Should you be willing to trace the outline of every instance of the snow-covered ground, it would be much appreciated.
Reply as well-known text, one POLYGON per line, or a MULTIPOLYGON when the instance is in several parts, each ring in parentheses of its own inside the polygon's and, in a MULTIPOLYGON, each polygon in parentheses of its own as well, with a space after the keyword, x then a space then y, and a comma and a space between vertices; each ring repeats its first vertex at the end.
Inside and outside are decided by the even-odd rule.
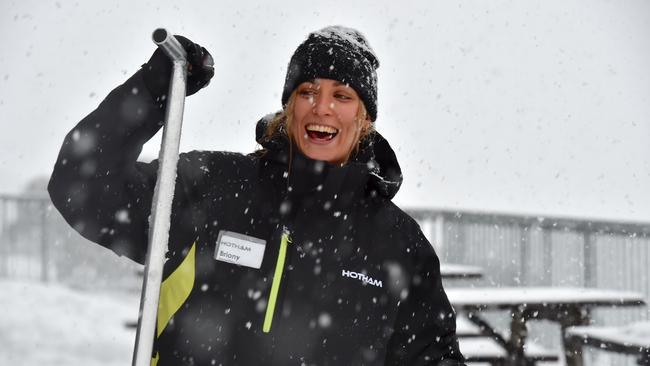
POLYGON ((139 299, 139 293, 122 291, 108 292, 93 292, 71 289, 62 285, 13 280, 0 280, 0 365, 25 366, 38 365, 42 366, 55 365, 119 366, 130 365, 136 330, 126 328, 124 323, 137 319, 139 299))

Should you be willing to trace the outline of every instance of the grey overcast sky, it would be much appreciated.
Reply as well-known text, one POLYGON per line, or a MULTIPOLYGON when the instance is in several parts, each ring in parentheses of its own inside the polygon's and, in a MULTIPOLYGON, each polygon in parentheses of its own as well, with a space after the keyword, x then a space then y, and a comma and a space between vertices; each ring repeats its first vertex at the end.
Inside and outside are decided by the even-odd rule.
MULTIPOLYGON (((380 58, 378 130, 390 141, 402 165, 406 182, 395 200, 399 205, 643 221, 650 221, 650 2, 642 0, 610 1, 365 1, 343 2, 289 1, 99 1, 0 1, 0 9, 0 173, 0 193, 18 193, 32 177, 48 175, 64 135, 113 88, 138 69, 154 49, 149 36, 160 25, 206 46, 215 58, 216 74, 210 86, 187 101, 181 150, 212 149, 248 152, 254 149, 254 123, 262 116, 280 108, 280 95, 288 59, 308 32, 334 23, 357 28, 365 34, 380 58)), ((147 144, 143 155, 156 157, 159 139, 147 144)))

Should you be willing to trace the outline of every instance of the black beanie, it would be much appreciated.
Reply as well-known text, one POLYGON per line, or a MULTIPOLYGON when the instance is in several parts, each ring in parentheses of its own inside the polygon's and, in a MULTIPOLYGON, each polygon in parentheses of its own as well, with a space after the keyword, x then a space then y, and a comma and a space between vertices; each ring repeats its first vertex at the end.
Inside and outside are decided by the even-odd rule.
POLYGON ((348 85, 354 89, 363 101, 371 121, 375 122, 377 114, 377 77, 376 70, 379 66, 379 61, 364 36, 357 30, 340 26, 330 26, 309 34, 308 38, 297 48, 289 63, 282 96, 282 105, 285 106, 293 90, 304 82, 319 78, 332 79, 348 85))

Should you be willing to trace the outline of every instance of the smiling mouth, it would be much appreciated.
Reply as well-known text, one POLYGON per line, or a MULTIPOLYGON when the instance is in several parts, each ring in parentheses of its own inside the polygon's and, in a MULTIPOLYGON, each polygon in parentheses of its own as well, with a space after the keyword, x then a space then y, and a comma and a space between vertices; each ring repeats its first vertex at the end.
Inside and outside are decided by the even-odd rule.
POLYGON ((329 126, 316 124, 307 124, 305 128, 307 136, 311 139, 321 141, 328 141, 333 139, 338 133, 338 129, 329 126))

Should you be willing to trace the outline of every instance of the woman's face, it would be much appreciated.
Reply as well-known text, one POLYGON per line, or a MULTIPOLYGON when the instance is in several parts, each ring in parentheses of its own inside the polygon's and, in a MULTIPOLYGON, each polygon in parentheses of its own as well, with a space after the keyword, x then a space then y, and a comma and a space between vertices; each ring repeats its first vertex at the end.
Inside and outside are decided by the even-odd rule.
POLYGON ((290 128, 293 139, 302 153, 312 159, 325 161, 335 164, 342 164, 347 161, 360 136, 361 129, 367 128, 370 122, 368 118, 361 120, 357 117, 361 105, 361 101, 354 89, 335 80, 327 79, 316 79, 309 82, 304 82, 298 86, 294 102, 293 117, 290 128))

